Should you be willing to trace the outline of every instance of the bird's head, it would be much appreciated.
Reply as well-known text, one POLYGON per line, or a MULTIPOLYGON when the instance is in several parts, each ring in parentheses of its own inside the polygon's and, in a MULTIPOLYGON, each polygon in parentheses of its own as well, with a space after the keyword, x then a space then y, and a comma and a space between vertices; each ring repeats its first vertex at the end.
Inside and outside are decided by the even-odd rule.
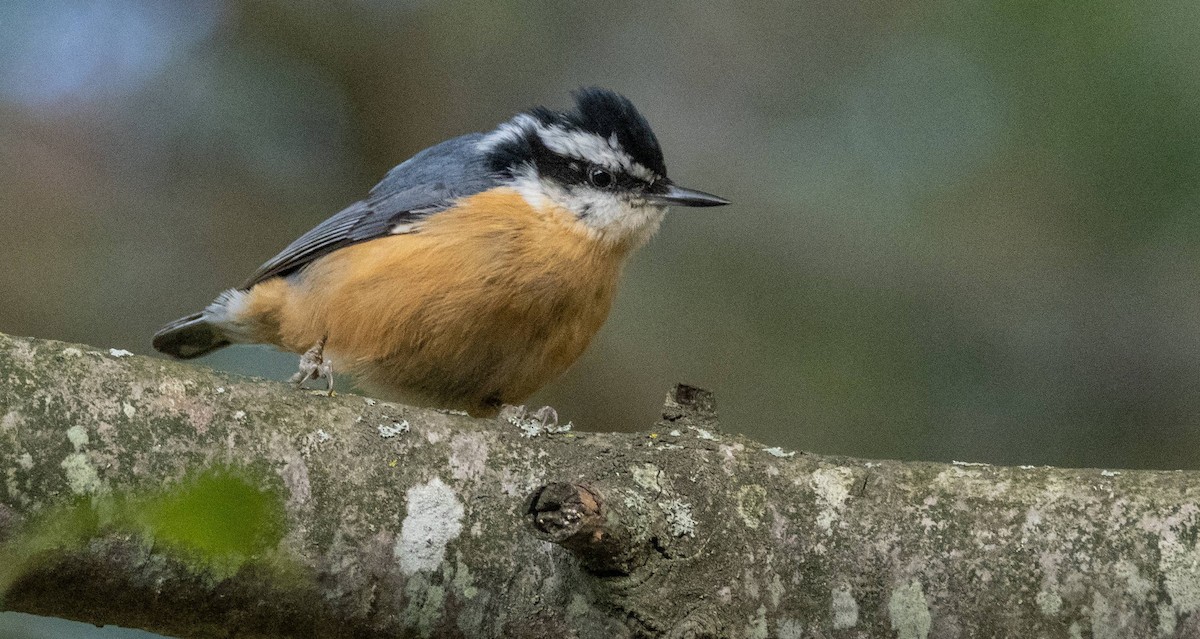
POLYGON ((575 93, 576 107, 570 111, 556 111, 541 107, 520 114, 501 125, 479 143, 493 171, 522 194, 533 207, 556 205, 572 213, 588 231, 609 242, 637 246, 647 241, 657 229, 668 206, 716 206, 730 203, 720 197, 676 186, 667 176, 661 148, 648 123, 628 99, 611 91, 588 87, 575 93))

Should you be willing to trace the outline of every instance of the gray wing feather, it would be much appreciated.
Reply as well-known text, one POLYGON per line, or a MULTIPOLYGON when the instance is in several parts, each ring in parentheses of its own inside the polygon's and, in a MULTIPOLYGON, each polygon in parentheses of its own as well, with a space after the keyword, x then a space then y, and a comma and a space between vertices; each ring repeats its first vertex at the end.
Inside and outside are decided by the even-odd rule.
POLYGON ((370 192, 367 198, 351 205, 323 222, 293 242, 277 255, 262 265, 243 285, 243 290, 272 277, 290 275, 318 258, 342 247, 387 235, 398 224, 413 223, 447 208, 457 199, 481 192, 496 185, 497 181, 485 163, 486 158, 477 149, 482 134, 475 133, 457 137, 424 150, 391 170, 370 192))

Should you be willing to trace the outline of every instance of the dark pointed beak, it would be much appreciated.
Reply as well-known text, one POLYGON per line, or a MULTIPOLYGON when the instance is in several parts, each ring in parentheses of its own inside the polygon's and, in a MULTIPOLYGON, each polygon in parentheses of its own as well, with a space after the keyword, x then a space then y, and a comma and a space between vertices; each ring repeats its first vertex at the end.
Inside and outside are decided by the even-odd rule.
POLYGON ((715 195, 674 185, 670 185, 665 193, 646 194, 645 198, 652 203, 664 206, 674 205, 692 207, 706 207, 728 205, 730 201, 715 195))

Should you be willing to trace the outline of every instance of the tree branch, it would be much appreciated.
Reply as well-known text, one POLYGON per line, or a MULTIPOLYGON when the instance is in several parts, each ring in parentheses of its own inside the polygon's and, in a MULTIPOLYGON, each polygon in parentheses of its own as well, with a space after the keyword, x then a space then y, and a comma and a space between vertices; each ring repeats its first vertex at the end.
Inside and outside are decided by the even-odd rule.
POLYGON ((1104 471, 864 461, 784 452, 718 430, 708 393, 683 386, 670 394, 662 421, 638 434, 566 433, 525 437, 532 428, 345 396, 327 397, 184 365, 55 342, 0 336, 0 608, 153 630, 183 637, 781 637, 1166 637, 1200 637, 1200 474, 1194 472, 1104 471))

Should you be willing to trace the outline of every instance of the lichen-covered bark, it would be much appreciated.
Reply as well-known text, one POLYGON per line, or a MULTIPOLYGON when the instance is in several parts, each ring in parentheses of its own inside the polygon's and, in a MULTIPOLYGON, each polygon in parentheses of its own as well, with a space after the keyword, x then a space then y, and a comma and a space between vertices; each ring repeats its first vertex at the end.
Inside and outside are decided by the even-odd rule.
POLYGON ((880 462, 789 453, 718 431, 706 395, 680 391, 669 400, 662 421, 640 434, 564 433, 526 437, 534 428, 345 396, 327 397, 178 364, 53 342, 0 336, 0 608, 136 627, 184 637, 782 637, 1200 637, 1200 473, 1108 471, 880 462), (614 538, 624 545, 616 562, 595 561, 588 552, 610 552, 614 538))

